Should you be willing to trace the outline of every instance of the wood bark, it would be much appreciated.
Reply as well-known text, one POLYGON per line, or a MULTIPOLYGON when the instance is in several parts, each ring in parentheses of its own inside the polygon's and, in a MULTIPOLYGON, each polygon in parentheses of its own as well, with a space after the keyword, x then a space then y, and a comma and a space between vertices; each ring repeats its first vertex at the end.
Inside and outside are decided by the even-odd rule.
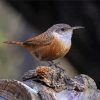
POLYGON ((1 79, 0 82, 0 100, 100 100, 100 90, 98 90, 96 84, 93 79, 88 76, 83 74, 76 76, 73 78, 68 77, 63 69, 54 67, 41 66, 39 67, 38 67, 34 70, 30 70, 24 74, 23 79, 23 81, 21 82, 17 80, 13 80, 1 79))

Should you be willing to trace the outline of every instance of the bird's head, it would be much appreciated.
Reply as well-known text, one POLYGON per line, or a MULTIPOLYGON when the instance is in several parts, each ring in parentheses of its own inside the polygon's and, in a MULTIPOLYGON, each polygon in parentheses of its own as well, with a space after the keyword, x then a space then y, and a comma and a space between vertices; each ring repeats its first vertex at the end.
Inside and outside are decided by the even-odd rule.
POLYGON ((82 28, 85 28, 81 26, 79 26, 71 27, 70 25, 66 24, 56 24, 54 25, 47 30, 51 32, 49 33, 56 33, 61 35, 65 35, 69 34, 72 35, 73 31, 74 30, 82 28))

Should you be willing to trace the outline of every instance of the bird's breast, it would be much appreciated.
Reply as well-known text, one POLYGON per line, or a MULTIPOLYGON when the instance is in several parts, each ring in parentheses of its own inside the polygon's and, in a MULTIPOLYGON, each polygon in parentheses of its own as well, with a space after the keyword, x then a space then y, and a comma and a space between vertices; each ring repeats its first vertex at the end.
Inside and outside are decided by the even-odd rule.
POLYGON ((48 46, 43 46, 39 48, 38 47, 35 51, 35 55, 41 60, 55 60, 55 59, 63 57, 69 50, 71 48, 68 46, 62 41, 55 39, 54 39, 51 44, 47 45, 48 46))

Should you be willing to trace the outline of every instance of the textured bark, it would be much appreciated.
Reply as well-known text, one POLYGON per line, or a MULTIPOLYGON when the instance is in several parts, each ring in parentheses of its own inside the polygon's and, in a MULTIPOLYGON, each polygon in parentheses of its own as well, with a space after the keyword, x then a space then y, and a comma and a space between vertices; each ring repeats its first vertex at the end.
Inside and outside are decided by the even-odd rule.
POLYGON ((6 80, 8 79, 5 80, 1 79, 0 82, 0 100, 39 100, 39 99, 36 93, 33 92, 31 88, 19 81, 15 80, 6 80))
POLYGON ((82 74, 74 77, 75 78, 70 78, 66 76, 66 74, 63 69, 55 67, 51 67, 42 66, 38 67, 34 70, 30 70, 24 74, 23 78, 23 82, 21 82, 14 80, 0 80, 0 100, 100 100, 100 91, 98 90, 96 85, 93 79, 86 75, 82 74))

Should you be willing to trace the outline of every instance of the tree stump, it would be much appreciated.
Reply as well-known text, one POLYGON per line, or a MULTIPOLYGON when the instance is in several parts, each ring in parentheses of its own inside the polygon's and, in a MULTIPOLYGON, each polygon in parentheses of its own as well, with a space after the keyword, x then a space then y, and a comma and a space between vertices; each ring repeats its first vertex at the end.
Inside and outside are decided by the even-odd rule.
POLYGON ((64 70, 59 67, 57 69, 57 67, 39 66, 34 70, 30 70, 24 74, 22 82, 16 80, 12 80, 2 79, 0 81, 0 100, 100 100, 100 90, 98 90, 96 85, 93 79, 88 76, 83 74, 76 76, 73 78, 68 77, 65 72, 64 70))

